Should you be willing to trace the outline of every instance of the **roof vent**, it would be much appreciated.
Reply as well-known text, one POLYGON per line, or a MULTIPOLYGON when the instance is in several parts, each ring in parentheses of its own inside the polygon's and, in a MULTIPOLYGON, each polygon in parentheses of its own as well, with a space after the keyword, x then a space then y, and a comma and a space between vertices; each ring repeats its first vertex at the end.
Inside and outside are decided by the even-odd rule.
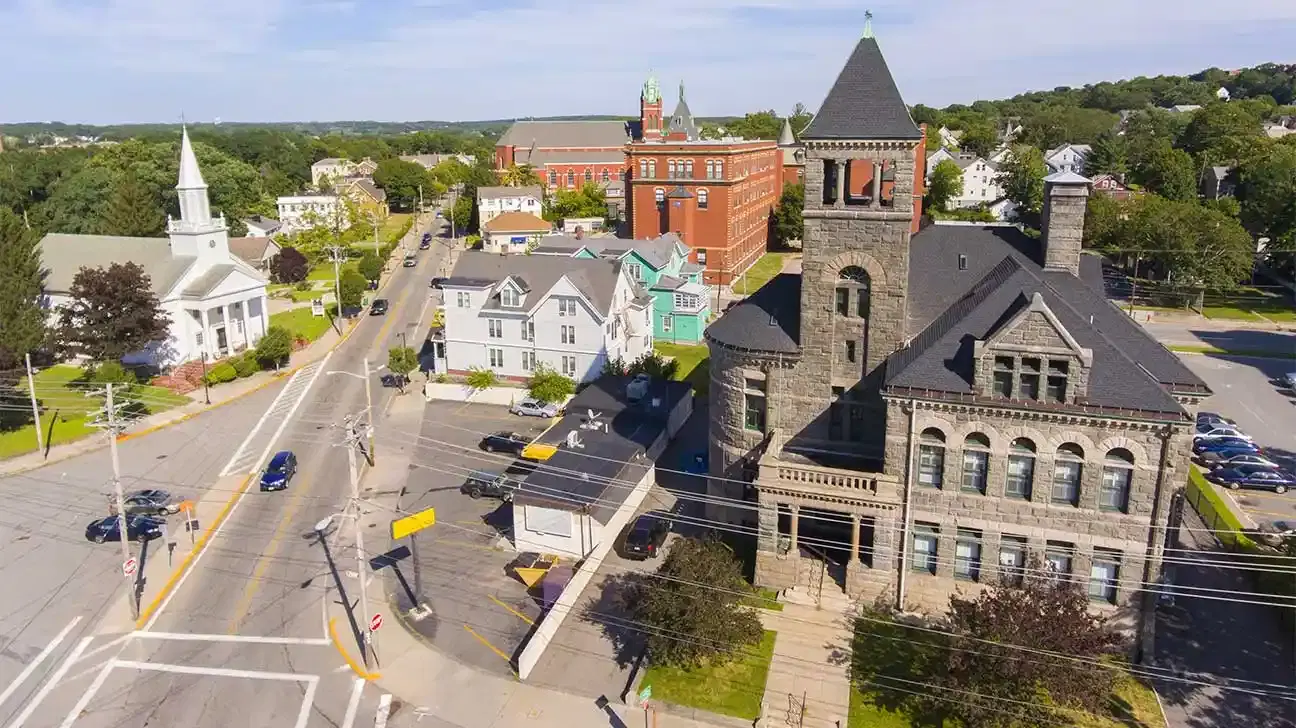
POLYGON ((964 271, 968 270, 968 258, 966 254, 960 253, 958 256, 958 268, 960 271, 964 271))

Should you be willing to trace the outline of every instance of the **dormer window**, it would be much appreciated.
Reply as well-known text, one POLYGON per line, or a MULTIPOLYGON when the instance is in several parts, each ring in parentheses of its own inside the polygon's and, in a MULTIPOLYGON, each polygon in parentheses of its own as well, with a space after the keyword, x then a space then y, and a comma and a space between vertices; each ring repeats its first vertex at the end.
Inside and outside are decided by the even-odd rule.
POLYGON ((1067 381, 1069 370, 1069 362, 1065 360, 1049 360, 1046 395, 1046 400, 1054 402, 1065 402, 1067 398, 1067 381))
POLYGON ((1009 398, 1013 397, 1015 374, 1015 359, 1010 356, 996 356, 994 360, 994 368, 993 379, 995 396, 1009 398))
POLYGON ((515 308, 521 306, 521 298, 518 292, 511 287, 507 286, 501 290, 501 304, 505 307, 515 308))

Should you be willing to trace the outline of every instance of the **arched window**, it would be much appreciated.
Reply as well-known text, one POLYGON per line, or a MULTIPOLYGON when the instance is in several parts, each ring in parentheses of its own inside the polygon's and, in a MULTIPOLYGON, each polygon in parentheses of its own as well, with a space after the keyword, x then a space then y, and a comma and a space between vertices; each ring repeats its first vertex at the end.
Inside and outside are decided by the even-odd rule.
POLYGON ((715 179, 715 165, 713 160, 706 160, 705 164, 706 166, 706 179, 715 179))
POLYGON ((676 160, 669 160, 667 169, 668 169, 667 177, 671 179, 675 178, 677 173, 676 168, 676 160))
POLYGON ((656 188, 654 191, 655 200, 659 205, 664 203, 664 188, 656 188))
POLYGON ((1081 447, 1073 443, 1065 443, 1059 447, 1055 456, 1051 498, 1054 503, 1077 506, 1079 502, 1080 484, 1083 467, 1084 453, 1081 447))
POLYGON ((1099 503, 1099 508, 1106 511, 1127 512, 1135 459, 1129 450, 1122 448, 1116 448, 1109 451, 1106 455, 1103 467, 1099 503))
POLYGON ((569 187, 575 187, 575 180, 574 171, 569 169, 566 174, 566 185, 569 187))
POLYGON ((604 168, 601 173, 601 181, 604 183, 608 183, 610 180, 610 174, 608 169, 604 168))
POLYGON ((869 275, 863 268, 856 266, 849 266, 839 271, 836 292, 836 310, 839 315, 848 316, 854 315, 859 318, 868 319, 869 315, 871 284, 869 275))
POLYGON ((591 168, 586 168, 584 174, 584 181, 587 185, 593 181, 593 173, 591 168))
POLYGON ((697 205, 699 209, 707 209, 708 205, 709 192, 707 188, 699 188, 696 193, 697 205))
POLYGON ((923 486, 938 488, 942 487, 944 463, 945 459, 945 435, 937 428, 927 428, 921 433, 918 462, 918 483, 923 486))
POLYGON ((648 164, 646 159, 639 159, 639 176, 642 178, 648 177, 648 164))
POLYGON ((1034 443, 1029 438, 1017 438, 1011 442, 1005 486, 1005 497, 1029 500, 1031 499, 1036 450, 1034 443))
POLYGON ((689 179, 693 178, 693 161, 690 159, 683 161, 683 176, 689 179))
POLYGON ((981 433, 972 433, 966 437, 963 449, 961 491, 985 494, 990 450, 989 438, 981 433))

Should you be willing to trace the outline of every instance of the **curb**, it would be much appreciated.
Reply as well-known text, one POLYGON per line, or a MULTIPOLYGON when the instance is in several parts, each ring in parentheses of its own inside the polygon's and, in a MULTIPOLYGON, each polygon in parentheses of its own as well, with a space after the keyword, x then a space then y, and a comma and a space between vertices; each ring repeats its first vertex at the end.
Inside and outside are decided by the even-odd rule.
POLYGON ((381 673, 367 671, 352 658, 342 645, 337 636, 336 623, 336 617, 329 618, 328 627, 328 631, 330 640, 344 660, 354 673, 359 677, 368 681, 375 681, 381 678, 381 673))
POLYGON ((172 420, 148 427, 138 431, 124 433, 116 438, 118 443, 128 441, 163 429, 172 425, 184 422, 196 416, 207 413, 260 391, 290 375, 296 369, 274 373, 268 380, 252 388, 221 401, 205 406, 201 409, 187 413, 172 420))

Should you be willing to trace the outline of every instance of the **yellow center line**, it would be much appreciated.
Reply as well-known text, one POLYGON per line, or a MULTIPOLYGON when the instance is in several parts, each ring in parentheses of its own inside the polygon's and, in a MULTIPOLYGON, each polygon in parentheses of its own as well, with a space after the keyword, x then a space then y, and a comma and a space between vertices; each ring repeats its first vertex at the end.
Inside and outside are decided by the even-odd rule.
POLYGON ((314 482, 309 476, 304 475, 297 482, 301 487, 295 487, 291 482, 288 490, 291 494, 289 504, 264 552, 258 562, 228 628, 228 634, 237 634, 261 585, 261 581, 272 562, 294 517, 314 482))

